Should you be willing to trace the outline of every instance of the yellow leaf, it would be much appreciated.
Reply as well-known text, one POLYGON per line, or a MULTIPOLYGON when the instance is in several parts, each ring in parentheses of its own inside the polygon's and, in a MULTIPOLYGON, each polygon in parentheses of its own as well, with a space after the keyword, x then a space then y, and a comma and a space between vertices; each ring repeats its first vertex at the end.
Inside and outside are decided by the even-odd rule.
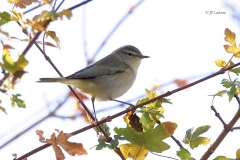
POLYGON ((236 44, 235 37, 236 39, 235 33, 230 30, 227 28, 225 30, 225 36, 226 34, 225 41, 229 42, 232 46, 232 47, 236 48, 236 44))
POLYGON ((26 8, 26 6, 30 5, 34 2, 38 2, 38 0, 8 0, 9 3, 14 4, 15 4, 16 7, 22 8, 26 8))
POLYGON ((236 157, 239 158, 240 158, 240 150, 239 148, 236 152, 236 157))
POLYGON ((236 43, 236 37, 235 33, 231 31, 227 28, 225 30, 225 34, 226 38, 225 36, 225 41, 229 42, 231 45, 224 45, 225 50, 229 53, 233 53, 234 57, 240 58, 240 43, 237 48, 236 43))
POLYGON ((59 48, 60 48, 60 41, 58 37, 57 37, 55 32, 53 31, 48 31, 47 30, 46 35, 51 37, 56 43, 59 48))
POLYGON ((222 59, 217 59, 215 62, 217 66, 222 67, 226 67, 226 62, 222 59))
POLYGON ((123 154, 125 158, 133 158, 135 160, 144 160, 148 153, 148 150, 143 147, 144 146, 139 146, 132 144, 121 144, 120 147, 120 149, 123 154))
POLYGON ((72 11, 70 10, 64 10, 60 12, 59 11, 58 15, 61 20, 63 19, 63 16, 67 17, 69 20, 72 16, 72 11))
POLYGON ((24 55, 21 54, 16 62, 15 63, 10 55, 10 53, 8 49, 14 49, 11 46, 7 45, 3 45, 4 51, 3 56, 2 60, 3 58, 3 65, 1 62, 0 65, 2 68, 3 69, 8 71, 12 73, 13 74, 17 71, 23 70, 28 63, 29 62, 25 59, 24 55))
POLYGON ((22 13, 18 13, 17 11, 12 11, 12 13, 11 20, 19 22, 20 21, 22 21, 22 13))
POLYGON ((236 94, 240 94, 240 87, 237 87, 236 90, 236 94))

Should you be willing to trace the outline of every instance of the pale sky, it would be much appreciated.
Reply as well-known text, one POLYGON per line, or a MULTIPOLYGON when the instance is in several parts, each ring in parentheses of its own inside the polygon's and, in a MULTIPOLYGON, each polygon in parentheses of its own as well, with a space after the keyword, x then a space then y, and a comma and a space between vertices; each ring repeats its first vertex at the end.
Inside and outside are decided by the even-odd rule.
MULTIPOLYGON (((240 37, 239 28, 231 18, 229 12, 220 0, 204 0, 198 1, 184 0, 180 1, 174 0, 165 1, 153 0, 146 0, 125 20, 105 45, 97 56, 95 60, 102 58, 121 46, 129 44, 138 47, 144 55, 149 55, 150 59, 142 61, 137 78, 133 86, 128 92, 118 99, 123 101, 144 94, 145 88, 150 89, 155 84, 166 84, 177 78, 184 79, 195 75, 208 74, 219 70, 214 61, 220 57, 227 61, 231 56, 224 51, 224 31, 226 27, 236 33, 238 41, 240 37), (223 11, 227 14, 209 14, 210 11, 223 11)), ((22 98, 26 103, 27 109, 16 108, 12 109, 8 96, 0 94, 0 99, 3 101, 1 105, 7 109, 8 115, 0 113, 0 145, 4 142, 43 117, 61 101, 67 93, 68 89, 64 84, 40 84, 35 82, 42 77, 59 77, 34 45, 26 55, 30 63, 25 69, 29 73, 23 76, 22 80, 11 93, 20 93, 22 98)), ((221 124, 210 108, 212 99, 209 95, 215 94, 216 92, 225 89, 220 85, 222 78, 228 78, 226 73, 186 90, 177 93, 167 98, 171 99, 172 105, 165 105, 164 121, 169 121, 177 123, 178 127, 174 134, 179 141, 183 140, 186 130, 204 125, 213 126, 203 136, 211 138, 210 144, 192 150, 185 145, 195 159, 199 159, 223 129, 221 124)), ((56 21, 49 26, 49 30, 54 30, 61 41, 61 49, 47 47, 46 52, 65 77, 85 67, 86 63, 84 58, 82 36, 82 7, 74 10, 71 20, 56 21)), ((138 0, 95 0, 86 5, 86 27, 87 47, 90 58, 110 31, 127 12, 130 7, 138 2, 138 0)), ((12 152, 20 156, 42 145, 35 133, 35 129, 43 130, 45 137, 49 137, 56 128, 65 132, 72 132, 88 125, 80 117, 75 120, 55 118, 50 118, 35 127, 1 150, 0 155, 1 159, 13 159, 12 152)), ((64 152, 67 160, 104 158, 105 159, 121 159, 110 150, 106 149, 99 151, 90 148, 97 144, 97 137, 92 129, 68 139, 83 144, 89 155, 78 157, 71 157, 64 152)), ((235 153, 239 146, 240 139, 237 130, 228 135, 210 158, 212 159, 219 155, 224 155, 230 158, 235 158, 235 153)), ((224 98, 215 98, 214 105, 227 123, 234 115, 238 106, 234 99, 230 104, 226 95, 224 98)), ((54 150, 50 147, 27 158, 31 160, 55 159, 54 150)), ((11 35, 25 38, 17 24, 12 22, 2 27, 3 30, 11 30, 11 35)), ((73 113, 75 102, 70 100, 59 110, 58 114, 67 116, 73 113)), ((171 145, 171 149, 160 154, 177 158, 176 153, 179 149, 175 142, 169 138, 164 141, 171 145)), ((17 48, 16 55, 21 53, 27 45, 25 42, 18 43, 5 40, 3 41, 17 48)), ((126 127, 121 116, 109 123, 110 128, 119 127, 126 127)), ((122 107, 97 114, 98 119, 114 114, 126 108, 122 107)), ((118 105, 114 102, 96 102, 96 111, 108 106, 118 105)), ((12 5, 0 0, 0 11, 8 11, 12 9, 12 5)), ((161 88, 158 94, 177 88, 175 84, 161 88)), ((77 2, 66 1, 60 10, 73 6, 77 2)), ((149 153, 146 159, 163 159, 149 153)), ((25 17, 31 17, 41 10, 29 13, 25 17)), ((87 106, 92 107, 90 102, 86 101, 87 106)), ((192 81, 202 78, 198 77, 192 81)))

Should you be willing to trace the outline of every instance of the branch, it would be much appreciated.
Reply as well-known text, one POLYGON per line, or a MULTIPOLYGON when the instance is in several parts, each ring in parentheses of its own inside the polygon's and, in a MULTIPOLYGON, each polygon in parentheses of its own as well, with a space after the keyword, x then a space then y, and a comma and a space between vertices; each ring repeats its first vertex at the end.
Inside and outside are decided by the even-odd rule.
POLYGON ((110 32, 107 36, 103 41, 100 46, 99 46, 97 50, 94 54, 91 59, 88 60, 88 64, 92 63, 94 59, 99 52, 106 43, 108 40, 113 34, 117 29, 126 19, 132 12, 133 14, 133 11, 145 0, 141 0, 136 3, 138 4, 136 4, 129 9, 129 10, 123 17, 110 32))
MULTIPOLYGON (((201 160, 205 160, 208 159, 220 144, 230 131, 232 131, 233 126, 234 126, 239 119, 240 117, 240 110, 239 107, 236 113, 232 119, 229 123, 228 125, 227 123, 223 130, 215 141, 210 147, 204 154, 201 158, 201 160)), ((235 94, 234 96, 240 106, 240 101, 238 96, 235 94)))
MULTIPOLYGON (((145 105, 153 102, 164 97, 170 96, 171 95, 175 93, 188 88, 202 82, 214 77, 218 75, 223 74, 228 70, 240 65, 240 61, 239 63, 235 64, 232 66, 225 68, 219 70, 219 71, 212 74, 196 81, 189 84, 183 87, 170 91, 166 92, 166 93, 149 100, 145 102, 132 107, 132 110, 134 110, 141 107, 145 105)), ((125 110, 111 116, 109 116, 104 119, 97 122, 98 127, 99 125, 110 121, 115 118, 127 113, 128 112, 131 110, 129 108, 125 110)), ((28 157, 35 153, 40 151, 52 145, 48 144, 44 144, 46 145, 41 146, 18 158, 13 160, 20 160, 24 158, 28 157)), ((91 124, 93 125, 90 125, 75 131, 70 134, 75 135, 76 135, 90 129, 97 126, 94 125, 96 124, 91 124)), ((239 109, 237 113, 235 116, 240 117, 240 112, 239 109)), ((233 122, 233 120, 228 124, 231 124, 237 120, 235 117, 233 122)), ((201 159, 204 160, 206 159, 201 159)))
POLYGON ((55 109, 45 116, 43 117, 39 120, 28 127, 19 133, 17 134, 12 138, 0 146, 0 149, 4 148, 4 147, 19 137, 24 133, 28 131, 37 125, 45 120, 49 117, 50 117, 59 109, 60 109, 67 100, 69 96, 69 94, 67 94, 67 95, 61 103, 59 103, 55 109))
POLYGON ((222 118, 213 105, 212 104, 211 109, 214 111, 216 118, 217 116, 222 123, 225 128, 226 126, 226 124, 222 118))

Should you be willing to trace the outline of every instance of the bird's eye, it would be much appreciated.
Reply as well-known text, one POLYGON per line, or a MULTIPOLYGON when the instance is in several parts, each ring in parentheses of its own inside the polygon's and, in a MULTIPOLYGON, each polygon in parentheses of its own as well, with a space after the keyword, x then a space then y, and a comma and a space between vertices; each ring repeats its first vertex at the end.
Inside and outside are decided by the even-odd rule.
POLYGON ((127 53, 127 55, 131 57, 132 56, 134 55, 131 53, 127 53))

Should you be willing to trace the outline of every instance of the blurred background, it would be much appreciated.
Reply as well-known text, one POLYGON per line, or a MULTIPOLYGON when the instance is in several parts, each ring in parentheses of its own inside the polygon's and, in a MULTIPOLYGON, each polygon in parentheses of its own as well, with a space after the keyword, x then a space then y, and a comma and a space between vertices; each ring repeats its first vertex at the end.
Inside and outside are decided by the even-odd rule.
MULTIPOLYGON (((189 83, 215 72, 221 69, 215 65, 215 59, 222 58, 228 61, 231 55, 226 53, 222 45, 228 43, 223 40, 225 27, 236 33, 238 44, 240 35, 239 1, 215 0, 210 1, 206 0, 197 1, 185 0, 178 1, 174 0, 165 1, 153 0, 94 0, 83 6, 73 10, 73 17, 69 20, 65 18, 51 23, 48 29, 56 32, 61 42, 61 48, 46 47, 47 54, 65 77, 87 66, 89 60, 96 61, 109 54, 114 50, 124 45, 133 45, 140 49, 143 54, 150 56, 150 59, 143 60, 139 70, 137 78, 133 86, 128 92, 118 99, 122 101, 127 101, 135 104, 140 98, 145 96, 145 88, 151 90, 155 87, 161 85, 156 91, 160 94, 178 88, 177 79, 189 83), (123 20, 116 30, 112 29, 122 20, 123 20), (134 10, 131 14, 127 15, 130 9, 134 10), (214 12, 223 12, 215 15, 214 12)), ((12 154, 15 153, 20 156, 42 145, 35 134, 35 130, 43 130, 46 138, 50 137, 55 128, 68 133, 72 132, 88 125, 79 109, 76 100, 70 96, 62 106, 55 112, 54 116, 47 116, 65 100, 69 93, 69 89, 65 85, 48 83, 36 83, 41 77, 59 77, 37 48, 33 46, 26 55, 26 59, 31 63, 25 69, 28 73, 23 76, 21 81, 10 93, 19 93, 26 104, 26 108, 11 107, 11 102, 8 95, 0 94, 2 102, 1 106, 5 107, 8 114, 0 113, 0 155, 1 159, 13 159, 12 154)), ((174 134, 179 141, 183 140, 187 129, 204 125, 211 125, 210 130, 203 135, 211 139, 210 145, 201 146, 193 150, 186 146, 194 158, 199 159, 224 128, 211 109, 212 95, 223 89, 221 82, 222 78, 227 78, 227 73, 216 77, 168 97, 173 104, 164 105, 165 111, 163 121, 169 121, 177 123, 178 127, 174 134)), ((97 143, 96 132, 92 129, 70 138, 72 142, 82 143, 89 154, 79 157, 73 157, 64 153, 67 160, 104 158, 105 159, 120 159, 115 153, 108 149, 97 151, 93 148, 97 143)), ((240 140, 238 131, 234 131, 227 136, 211 157, 212 159, 220 155, 235 158, 236 149, 240 148, 239 144, 240 140)), ((238 105, 234 100, 229 103, 227 96, 215 99, 214 105, 227 124, 237 110, 238 105)), ((124 110, 127 106, 112 102, 97 102, 95 103, 98 119, 124 110)), ((27 42, 10 41, 0 34, 0 39, 6 44, 12 45, 15 49, 12 55, 17 57, 27 46, 27 42)), ((27 160, 55 159, 54 150, 50 147, 31 156, 27 160)), ((12 22, 2 26, 1 30, 6 30, 16 37, 27 38, 16 23, 12 22)), ((163 140, 172 147, 160 155, 178 158, 175 153, 180 149, 172 139, 163 140)), ((126 126, 121 115, 108 124, 112 128, 126 126)), ((51 9, 47 6, 27 13, 23 18, 31 18, 42 11, 51 9)), ((0 0, 0 12, 11 10, 13 6, 4 0, 0 0)), ((59 11, 73 6, 79 2, 73 1, 65 1, 59 11)), ((166 159, 149 153, 146 159, 166 159)), ((92 110, 91 100, 83 99, 87 106, 92 110)), ((24 10, 17 10, 25 12, 35 4, 24 10)), ((38 40, 43 40, 41 35, 38 40)))

